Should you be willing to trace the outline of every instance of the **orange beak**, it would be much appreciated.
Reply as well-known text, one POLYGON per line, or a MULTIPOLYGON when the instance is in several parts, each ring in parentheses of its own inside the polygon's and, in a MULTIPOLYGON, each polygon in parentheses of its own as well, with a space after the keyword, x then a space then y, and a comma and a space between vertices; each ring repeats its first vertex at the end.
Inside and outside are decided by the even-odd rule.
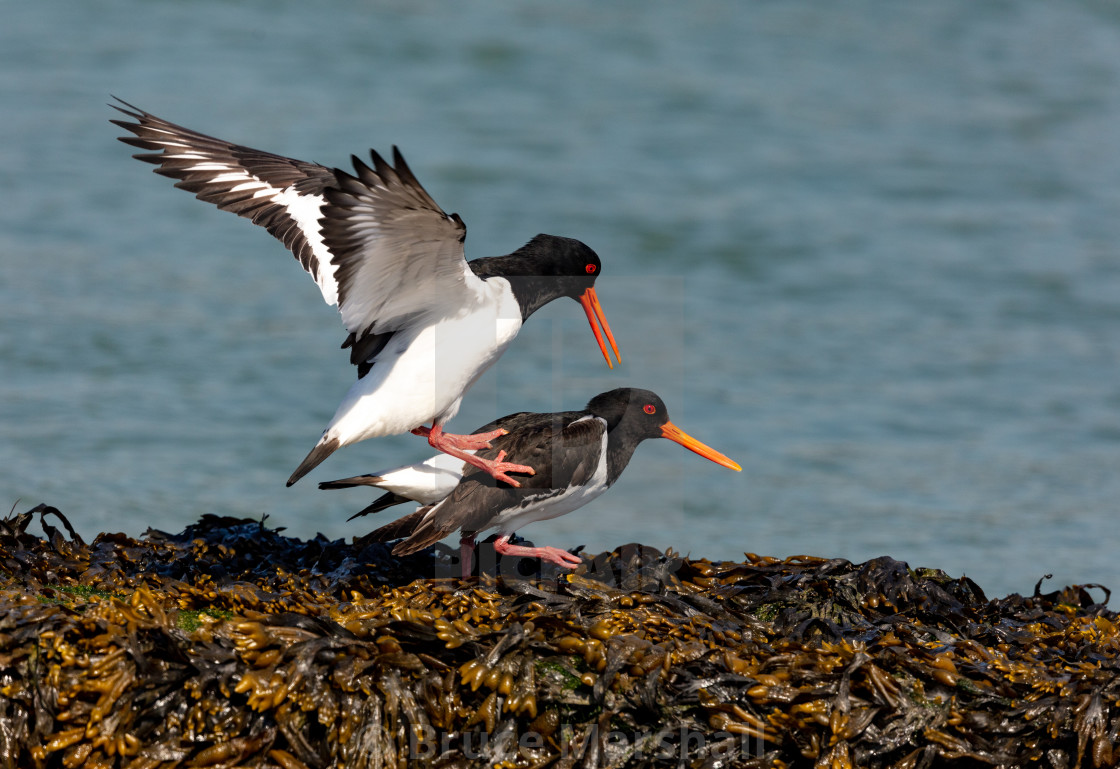
POLYGON ((621 362, 620 355, 612 333, 606 319, 593 287, 588 287, 578 300, 583 307, 590 323, 592 331, 609 367, 614 368, 603 337, 603 331, 618 361, 621 362), (601 324, 602 332, 598 329, 601 324))
POLYGON ((741 467, 734 461, 697 440, 686 434, 670 422, 668 422, 661 426, 662 437, 669 439, 716 463, 737 471, 741 471, 741 467))

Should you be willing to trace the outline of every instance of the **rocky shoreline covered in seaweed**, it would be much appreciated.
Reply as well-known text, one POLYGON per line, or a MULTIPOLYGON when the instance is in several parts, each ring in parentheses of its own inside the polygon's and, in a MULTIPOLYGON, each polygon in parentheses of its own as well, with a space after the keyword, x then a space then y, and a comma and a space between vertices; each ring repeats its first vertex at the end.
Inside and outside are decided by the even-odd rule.
POLYGON ((882 557, 858 565, 840 559, 746 557, 742 563, 715 563, 631 544, 584 560, 576 572, 523 574, 530 562, 490 560, 488 575, 465 581, 453 577, 455 552, 443 545, 405 558, 392 557, 386 545, 290 539, 259 521, 208 516, 176 535, 151 530, 141 539, 104 533, 87 545, 55 508, 42 506, 0 521, 0 767, 276 767, 502 767, 730 766, 919 767, 932 766, 1112 766, 1120 727, 1120 621, 1093 585, 989 600, 972 581, 882 557), (45 537, 28 530, 37 518, 45 537))

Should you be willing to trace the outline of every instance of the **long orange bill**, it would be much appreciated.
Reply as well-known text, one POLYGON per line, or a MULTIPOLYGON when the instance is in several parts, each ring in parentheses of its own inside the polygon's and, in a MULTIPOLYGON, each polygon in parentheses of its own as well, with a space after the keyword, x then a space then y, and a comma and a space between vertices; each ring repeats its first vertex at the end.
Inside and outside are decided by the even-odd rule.
POLYGON ((741 466, 729 458, 688 435, 668 421, 661 427, 662 437, 669 439, 716 463, 737 471, 741 471, 741 466))
POLYGON ((621 362, 619 351, 593 287, 588 287, 580 297, 579 301, 586 313, 596 340, 607 362, 609 367, 613 369, 613 365, 601 332, 598 325, 601 325, 618 361, 621 362))

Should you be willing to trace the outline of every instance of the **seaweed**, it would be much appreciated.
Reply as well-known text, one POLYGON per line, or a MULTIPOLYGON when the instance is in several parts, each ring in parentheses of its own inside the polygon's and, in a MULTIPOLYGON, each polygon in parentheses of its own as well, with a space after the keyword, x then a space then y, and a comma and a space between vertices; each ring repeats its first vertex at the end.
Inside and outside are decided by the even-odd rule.
POLYGON ((1090 584, 991 599, 974 582, 882 557, 861 564, 803 556, 780 560, 747 553, 742 562, 709 562, 634 544, 585 559, 575 572, 482 554, 493 567, 477 579, 454 578, 456 552, 443 545, 400 559, 382 544, 290 538, 258 521, 208 515, 177 535, 150 530, 140 539, 103 533, 86 545, 59 510, 42 505, 0 521, 0 767, 222 767, 553 766, 920 767, 933 766, 1111 767, 1120 725, 1120 621, 1090 584), (28 533, 37 517, 45 536, 28 533))

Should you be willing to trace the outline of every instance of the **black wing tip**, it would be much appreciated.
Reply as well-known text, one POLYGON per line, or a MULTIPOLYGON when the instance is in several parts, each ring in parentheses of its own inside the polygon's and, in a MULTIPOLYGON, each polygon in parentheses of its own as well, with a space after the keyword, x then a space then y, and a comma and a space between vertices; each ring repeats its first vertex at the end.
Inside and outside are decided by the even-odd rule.
POLYGON ((399 178, 395 169, 375 150, 371 148, 370 153, 371 159, 374 165, 375 172, 386 185, 399 178))
POLYGON ((378 513, 390 507, 411 501, 408 498, 400 496, 392 492, 388 492, 369 505, 348 518, 348 522, 356 519, 356 518, 378 513))
POLYGON ((397 145, 392 145, 393 164, 389 163, 376 149, 369 148, 369 163, 355 154, 351 154, 350 160, 354 170, 353 174, 347 172, 340 169, 335 169, 351 179, 356 179, 364 184, 374 183, 369 177, 374 176, 382 185, 405 184, 422 188, 405 161, 397 145))
MULTIPOLYGON (((132 120, 125 120, 117 118, 110 118, 109 122, 114 125, 135 135, 117 136, 118 141, 133 147, 148 150, 163 150, 164 148, 144 138, 145 121, 153 120, 153 115, 111 94, 111 98, 115 99, 125 107, 110 103, 106 105, 127 116, 132 120)), ((133 154, 134 158, 145 162, 158 164, 162 162, 162 153, 154 155, 133 154)))
POLYGON ((366 535, 364 539, 370 542, 388 542, 395 539, 405 538, 393 548, 392 553, 399 556, 413 553, 428 545, 416 545, 412 540, 412 536, 431 506, 423 506, 413 512, 383 526, 366 535))
POLYGON ((134 130, 134 128, 139 128, 141 123, 146 119, 150 119, 154 117, 146 111, 113 95, 109 95, 120 104, 107 103, 107 106, 131 118, 138 123, 129 123, 116 119, 110 119, 110 122, 128 130, 134 130))
POLYGON ((394 144, 392 148, 395 170, 401 180, 406 184, 422 189, 422 186, 411 170, 398 146, 394 144))
MULTIPOLYGON (((430 541, 426 538, 421 539, 414 541, 412 536, 402 532, 397 535, 406 537, 392 548, 391 554, 400 557, 414 554, 429 547, 443 537, 438 537, 430 541)), ((392 540, 398 537, 391 537, 392 540)))
POLYGON ((376 171, 372 168, 361 158, 356 154, 351 154, 350 159, 353 170, 353 173, 340 168, 334 168, 336 176, 340 182, 356 182, 360 184, 366 184, 370 183, 369 176, 377 176, 376 171))
POLYGON ((124 108, 137 112, 144 112, 140 108, 118 97, 113 94, 109 94, 110 98, 114 100, 117 104, 110 102, 107 103, 108 106, 121 111, 126 111, 120 105, 124 105, 124 108))

